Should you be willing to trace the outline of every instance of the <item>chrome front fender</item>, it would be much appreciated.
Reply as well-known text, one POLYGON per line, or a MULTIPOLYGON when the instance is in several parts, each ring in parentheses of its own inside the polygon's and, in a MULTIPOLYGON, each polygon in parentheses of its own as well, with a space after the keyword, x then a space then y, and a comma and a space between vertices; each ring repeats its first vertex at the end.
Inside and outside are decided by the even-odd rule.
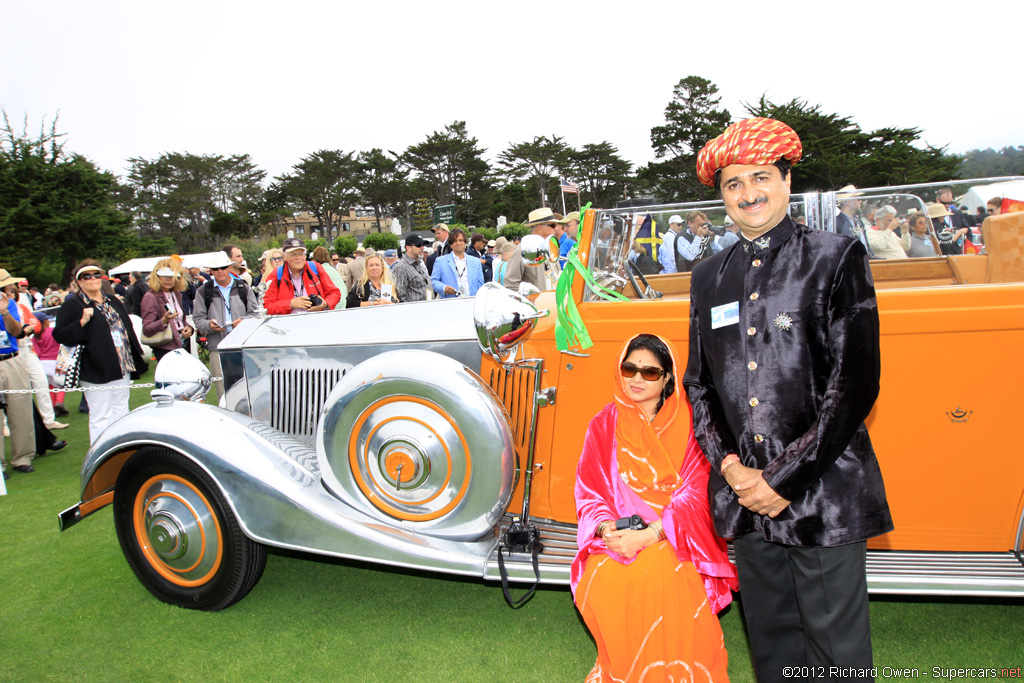
POLYGON ((454 541, 431 537, 397 520, 392 524, 383 523, 346 504, 326 491, 322 483, 315 450, 282 432, 246 416, 209 405, 177 401, 164 404, 153 403, 136 410, 111 425, 87 453, 81 474, 82 502, 61 514, 61 525, 65 529, 112 500, 118 472, 128 458, 142 448, 156 446, 171 449, 196 462, 219 487, 247 537, 266 545, 327 555, 451 573, 481 576, 497 539, 497 531, 475 541, 454 541))

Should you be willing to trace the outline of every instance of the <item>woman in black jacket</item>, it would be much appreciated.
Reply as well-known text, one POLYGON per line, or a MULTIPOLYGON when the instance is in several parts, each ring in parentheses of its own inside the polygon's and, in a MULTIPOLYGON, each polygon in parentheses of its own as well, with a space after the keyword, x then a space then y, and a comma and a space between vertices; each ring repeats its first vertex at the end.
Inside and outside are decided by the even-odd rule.
POLYGON ((79 377, 82 388, 107 387, 103 390, 89 393, 89 414, 90 442, 94 443, 108 425, 129 412, 130 379, 137 379, 149 369, 127 312, 116 296, 105 295, 102 291, 104 273, 95 261, 88 259, 81 262, 75 272, 75 279, 79 287, 79 292, 67 295, 57 314, 53 336, 56 341, 67 346, 82 345, 79 377))

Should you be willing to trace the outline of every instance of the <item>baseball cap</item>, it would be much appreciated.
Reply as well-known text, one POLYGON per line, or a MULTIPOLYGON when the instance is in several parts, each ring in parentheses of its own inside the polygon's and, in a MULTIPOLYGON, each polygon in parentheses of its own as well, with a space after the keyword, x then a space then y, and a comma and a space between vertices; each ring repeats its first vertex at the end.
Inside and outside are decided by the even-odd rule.
POLYGON ((298 249, 306 250, 306 247, 303 241, 297 238, 292 237, 284 240, 281 248, 283 252, 287 252, 298 249))
POLYGON ((428 243, 419 235, 415 233, 408 233, 404 238, 404 246, 409 247, 407 246, 420 247, 424 246, 428 243))

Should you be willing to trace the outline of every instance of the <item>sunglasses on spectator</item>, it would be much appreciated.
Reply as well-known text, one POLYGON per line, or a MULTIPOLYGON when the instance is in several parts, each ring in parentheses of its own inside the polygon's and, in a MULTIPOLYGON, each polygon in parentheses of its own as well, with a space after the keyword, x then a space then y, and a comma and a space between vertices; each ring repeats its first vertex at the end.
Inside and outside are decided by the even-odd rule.
POLYGON ((271 260, 275 262, 280 262, 284 260, 284 256, 274 256, 270 258, 272 259, 271 260))
POLYGON ((222 266, 220 267, 213 267, 209 268, 210 272, 215 272, 227 269, 230 266, 222 266))
POLYGON ((82 281, 86 281, 94 279, 103 279, 104 275, 100 273, 85 273, 78 276, 78 280, 82 281))
POLYGON ((649 381, 656 381, 666 374, 662 368, 652 367, 639 367, 630 363, 622 363, 620 366, 620 373, 625 378, 632 378, 639 372, 644 380, 649 381))

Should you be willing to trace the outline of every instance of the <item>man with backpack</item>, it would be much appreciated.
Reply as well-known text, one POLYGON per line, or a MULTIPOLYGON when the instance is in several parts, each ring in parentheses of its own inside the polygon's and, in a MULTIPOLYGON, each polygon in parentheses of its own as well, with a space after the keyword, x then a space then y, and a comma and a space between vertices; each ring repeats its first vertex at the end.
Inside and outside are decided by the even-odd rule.
MULTIPOLYGON (((214 377, 220 377, 222 373, 218 349, 219 343, 242 319, 254 317, 257 312, 257 301, 252 289, 241 279, 232 277, 230 269, 232 261, 222 252, 217 252, 207 267, 213 277, 198 288, 194 302, 193 319, 200 336, 206 337, 210 353, 210 370, 214 377)), ((222 397, 224 392, 223 380, 215 382, 218 399, 222 397)))
POLYGON ((287 238, 281 246, 286 262, 270 274, 268 286, 263 299, 264 309, 271 315, 283 315, 297 313, 314 312, 333 308, 340 302, 341 292, 318 263, 307 261, 307 251, 304 243, 299 238, 287 238))

